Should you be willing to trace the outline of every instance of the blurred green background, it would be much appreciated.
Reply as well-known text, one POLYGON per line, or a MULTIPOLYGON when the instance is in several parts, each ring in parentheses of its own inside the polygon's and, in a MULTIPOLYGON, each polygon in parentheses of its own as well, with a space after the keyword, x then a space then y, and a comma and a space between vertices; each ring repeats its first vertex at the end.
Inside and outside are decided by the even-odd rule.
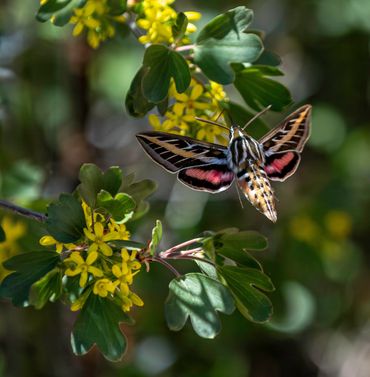
MULTIPOLYGON (((276 0, 191 2, 176 0, 176 9, 202 11, 203 23, 221 12, 238 5, 245 5, 255 11, 253 28, 265 31, 265 46, 282 57, 283 82, 291 90, 295 102, 313 104, 313 132, 296 174, 286 182, 274 184, 278 198, 278 223, 272 224, 247 203, 242 210, 234 189, 215 196, 192 191, 177 183, 175 178, 150 161, 135 141, 134 134, 150 127, 146 119, 132 119, 125 113, 124 100, 129 85, 142 59, 144 48, 132 37, 109 41, 96 51, 89 50, 83 39, 71 37, 71 27, 57 28, 48 23, 40 24, 34 18, 39 1, 1 0, 0 8, 0 197, 43 210, 45 204, 39 197, 52 198, 62 191, 72 191, 77 183, 78 169, 83 162, 94 162, 103 168, 119 164, 125 172, 136 172, 137 179, 152 178, 159 182, 159 190, 152 196, 150 213, 131 227, 137 239, 147 241, 155 218, 163 220, 165 232, 164 247, 194 236, 207 229, 216 230, 233 226, 260 231, 269 238, 270 248, 258 256, 277 288, 271 296, 275 310, 273 320, 267 325, 253 325, 236 313, 231 317, 223 316, 223 331, 214 341, 198 338, 189 326, 179 333, 169 332, 164 321, 163 304, 171 274, 160 266, 152 266, 149 274, 141 273, 136 290, 145 301, 145 306, 136 311, 137 326, 125 327, 130 349, 121 363, 108 363, 96 350, 80 358, 74 356, 70 347, 69 335, 75 314, 60 305, 49 305, 42 311, 13 308, 8 302, 2 302, 0 312, 0 376, 107 376, 298 377, 302 376, 365 377, 370 376, 370 259, 369 255, 370 211, 370 56, 369 52, 370 4, 369 0, 276 0)), ((32 224, 3 213, 2 224, 8 236, 8 244, 0 244, 1 261, 17 251, 12 246, 23 232, 22 227, 34 228, 32 224)), ((265 119, 272 126, 282 119, 283 114, 269 114, 265 119)), ((18 243, 18 252, 32 247, 24 236, 18 243)), ((241 101, 236 92, 227 91, 231 98, 241 101)), ((193 267, 180 265, 179 270, 193 267)))

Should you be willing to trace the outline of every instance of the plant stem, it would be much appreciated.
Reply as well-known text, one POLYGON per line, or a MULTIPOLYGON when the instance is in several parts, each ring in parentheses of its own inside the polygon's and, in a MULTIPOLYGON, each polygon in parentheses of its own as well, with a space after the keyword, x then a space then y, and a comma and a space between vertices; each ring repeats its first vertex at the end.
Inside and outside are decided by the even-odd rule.
POLYGON ((147 261, 152 261, 157 262, 163 265, 175 274, 176 277, 180 277, 181 275, 172 265, 164 260, 164 259, 153 256, 154 257, 149 257, 144 260, 147 261))
POLYGON ((178 52, 193 50, 195 46, 194 44, 189 44, 191 45, 178 46, 178 48, 177 46, 175 50, 178 52))
POLYGON ((14 212, 18 214, 32 219, 38 221, 42 222, 46 221, 47 217, 47 216, 41 213, 30 210, 16 205, 12 203, 5 200, 0 200, 0 207, 1 207, 14 212))
POLYGON ((174 259, 183 260, 196 260, 207 263, 213 266, 215 266, 215 264, 211 261, 210 260, 199 257, 194 256, 180 255, 178 256, 171 256, 167 257, 167 259, 171 259, 176 260, 174 259))
POLYGON ((161 252, 159 255, 163 258, 166 258, 171 254, 181 249, 194 243, 199 243, 204 238, 194 238, 196 239, 189 240, 187 241, 172 247, 172 248, 166 250, 161 252))

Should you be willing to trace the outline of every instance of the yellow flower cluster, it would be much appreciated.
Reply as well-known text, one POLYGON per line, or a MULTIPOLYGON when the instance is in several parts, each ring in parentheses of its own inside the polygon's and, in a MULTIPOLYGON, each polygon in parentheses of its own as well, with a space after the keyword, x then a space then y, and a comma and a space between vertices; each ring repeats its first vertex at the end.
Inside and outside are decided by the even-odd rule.
POLYGON ((2 263, 6 260, 15 255, 19 252, 19 247, 17 242, 26 232, 26 227, 24 223, 20 221, 13 221, 9 216, 4 216, 1 222, 1 226, 4 231, 6 238, 4 242, 0 243, 0 281, 12 272, 7 270, 3 267, 2 263))
POLYGON ((348 250, 348 238, 350 235, 352 228, 352 219, 348 213, 340 210, 331 210, 318 222, 314 221, 310 216, 306 215, 296 216, 290 223, 290 231, 293 237, 298 240, 310 245, 319 252, 324 261, 327 260, 333 261, 334 260, 344 259, 346 255, 346 250, 348 250))
MULTIPOLYGON (((137 26, 145 30, 146 34, 139 37, 139 41, 144 44, 151 43, 165 43, 170 44, 174 42, 172 34, 172 26, 175 22, 177 17, 176 11, 170 6, 175 0, 143 0, 141 3, 141 14, 136 23, 137 26)), ((184 12, 188 19, 190 21, 186 29, 185 38, 181 43, 190 43, 186 35, 187 35, 196 31, 196 26, 190 22, 198 21, 201 17, 201 13, 190 11, 188 12, 184 12)))
POLYGON ((111 9, 107 0, 87 0, 83 7, 74 9, 74 13, 69 22, 75 25, 73 32, 74 37, 80 35, 85 28, 87 32, 87 40, 90 46, 94 48, 98 47, 100 43, 109 38, 112 38, 115 34, 115 28, 113 25, 114 22, 125 22, 124 15, 116 16, 110 14, 111 9))
POLYGON ((81 295, 70 305, 73 311, 81 309, 90 293, 106 298, 114 298, 120 302, 123 311, 129 311, 133 305, 142 306, 143 302, 140 297, 130 290, 134 276, 141 270, 141 264, 137 259, 137 251, 130 252, 124 248, 120 248, 120 254, 114 252, 114 247, 108 243, 114 240, 122 241, 130 239, 130 234, 124 223, 118 223, 112 218, 107 219, 102 215, 93 211, 84 201, 82 207, 84 211, 87 226, 84 230, 85 237, 76 244, 61 244, 49 235, 40 238, 40 244, 44 246, 55 246, 57 252, 65 253, 68 257, 63 262, 64 275, 71 278, 79 277, 79 285, 82 290, 81 295))
POLYGON ((228 142, 224 135, 225 131, 220 127, 202 122, 194 118, 199 117, 208 120, 216 120, 222 111, 221 106, 221 101, 228 101, 222 85, 212 82, 207 85, 192 79, 191 83, 186 92, 179 94, 172 84, 169 93, 170 101, 174 98, 175 104, 171 105, 165 114, 163 123, 156 114, 149 115, 149 122, 155 130, 196 137, 197 139, 224 144, 228 142))

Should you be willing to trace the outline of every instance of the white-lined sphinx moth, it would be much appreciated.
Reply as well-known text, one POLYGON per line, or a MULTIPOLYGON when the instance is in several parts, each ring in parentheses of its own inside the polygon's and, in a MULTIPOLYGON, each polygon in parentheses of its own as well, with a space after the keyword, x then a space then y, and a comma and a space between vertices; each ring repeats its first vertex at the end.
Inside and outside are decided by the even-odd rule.
POLYGON ((274 196, 269 180, 276 181, 283 181, 295 172, 300 162, 300 154, 310 134, 311 114, 311 105, 304 105, 289 116, 275 128, 258 141, 254 139, 236 125, 230 127, 230 138, 228 147, 206 142, 183 136, 153 131, 136 134, 136 137, 150 157, 169 172, 178 174, 178 179, 183 183, 193 189, 213 193, 220 192, 227 189, 236 178, 239 186, 250 203, 274 223, 277 219, 274 196))

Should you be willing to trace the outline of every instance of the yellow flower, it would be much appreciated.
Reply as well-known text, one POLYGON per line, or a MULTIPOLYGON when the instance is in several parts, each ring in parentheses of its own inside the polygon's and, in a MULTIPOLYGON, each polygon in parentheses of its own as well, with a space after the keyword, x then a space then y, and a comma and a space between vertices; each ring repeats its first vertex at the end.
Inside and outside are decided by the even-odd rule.
POLYGON ((290 230, 294 238, 303 241, 310 243, 314 242, 319 237, 320 231, 318 227, 312 219, 307 216, 300 216, 293 219, 290 224, 290 230))
POLYGON ((93 290, 93 293, 102 297, 107 297, 108 293, 114 293, 116 286, 113 282, 106 278, 102 278, 104 279, 100 279, 95 282, 93 290))
POLYGON ((80 287, 84 287, 86 285, 88 278, 88 274, 91 273, 95 277, 103 277, 103 271, 96 267, 91 265, 97 260, 98 256, 98 252, 92 252, 87 256, 86 261, 81 257, 80 253, 76 252, 73 252, 70 257, 65 260, 65 263, 70 266, 65 270, 65 275, 70 276, 75 276, 81 274, 79 282, 80 287))
POLYGON ((104 226, 99 222, 94 223, 94 233, 84 227, 84 232, 86 236, 93 243, 89 247, 88 252, 95 252, 99 250, 106 256, 112 256, 113 252, 110 246, 105 243, 114 239, 118 239, 118 236, 116 232, 109 232, 106 234, 104 234, 104 226))
POLYGON ((130 238, 130 233, 127 229, 125 225, 126 224, 118 224, 112 219, 111 218, 110 223, 108 226, 111 232, 116 232, 118 238, 116 239, 123 240, 129 240, 130 238))
MULTIPOLYGON (((219 102, 225 100, 226 98, 227 97, 222 85, 218 83, 211 81, 210 82, 210 89, 208 93, 208 94, 211 98, 217 102, 219 102)), ((219 104, 217 103, 216 103, 217 105, 219 104)))
POLYGON ((98 48, 99 44, 108 38, 112 38, 115 34, 115 29, 112 24, 112 21, 120 22, 124 22, 125 20, 124 16, 112 16, 110 13, 111 10, 107 0, 88 0, 83 7, 74 9, 74 14, 70 19, 70 23, 75 25, 73 32, 74 37, 80 35, 85 28, 87 31, 87 40, 89 45, 94 48, 98 48))
POLYGON ((113 275, 117 278, 115 283, 120 285, 120 289, 123 294, 127 295, 129 291, 128 285, 131 285, 133 281, 133 278, 139 271, 132 273, 132 270, 140 270, 141 264, 136 260, 136 256, 137 252, 134 250, 130 256, 126 248, 121 250, 122 261, 121 265, 117 264, 113 265, 112 270, 113 275))
POLYGON ((4 232, 6 237, 5 241, 0 244, 1 249, 7 249, 15 252, 18 248, 15 241, 16 241, 24 235, 26 231, 26 227, 24 223, 20 221, 13 221, 9 216, 4 216, 1 223, 4 232))
MULTIPOLYGON (((175 89, 173 96, 177 101, 177 105, 181 105, 182 110, 186 109, 187 113, 197 109, 200 110, 204 110, 209 109, 210 106, 209 103, 199 100, 204 92, 204 87, 201 85, 193 81, 194 85, 191 88, 190 94, 182 93, 178 93, 175 89)), ((194 117, 192 120, 194 121, 194 117)))
POLYGON ((143 306, 145 304, 144 303, 140 297, 134 293, 130 291, 128 295, 126 296, 121 296, 122 304, 122 310, 125 312, 129 311, 133 305, 139 306, 143 306))
POLYGON ((19 247, 16 241, 23 236, 26 232, 26 226, 23 222, 19 221, 13 221, 9 216, 4 216, 1 222, 1 225, 4 231, 6 238, 4 242, 0 243, 0 281, 7 275, 11 272, 3 268, 2 262, 5 260, 18 253, 19 247))
POLYGON ((128 268, 133 270, 137 270, 141 268, 141 264, 136 259, 137 252, 136 250, 132 251, 131 256, 128 252, 127 249, 123 248, 121 250, 121 255, 123 262, 127 264, 128 268))
MULTIPOLYGON (((169 44, 174 42, 172 34, 172 26, 175 22, 177 15, 176 11, 169 5, 173 3, 173 0, 169 1, 161 0, 144 0, 141 2, 142 8, 142 15, 136 22, 137 26, 145 30, 146 34, 139 37, 139 41, 144 44, 151 43, 165 43, 169 44)), ((196 21, 200 19, 201 14, 197 12, 185 12, 186 15, 189 21, 196 21)), ((187 27, 186 34, 192 33, 196 31, 195 25, 189 22, 187 27)), ((188 42, 188 38, 186 36, 182 42, 188 42)))
POLYGON ((325 217, 325 223, 326 227, 331 235, 336 238, 344 238, 348 237, 351 231, 352 227, 352 220, 348 213, 341 211, 337 210, 333 210, 328 213, 325 217))
POLYGON ((64 246, 65 246, 67 250, 72 250, 76 248, 76 245, 72 243, 64 244, 55 240, 52 236, 48 235, 44 236, 39 240, 39 243, 43 246, 50 246, 54 245, 56 246, 56 250, 59 254, 62 251, 64 246))
POLYGON ((202 123, 200 128, 197 133, 197 139, 204 140, 211 142, 215 142, 215 139, 220 139, 223 144, 227 140, 221 137, 223 136, 221 135, 225 132, 221 127, 217 127, 217 126, 205 123, 202 123))

